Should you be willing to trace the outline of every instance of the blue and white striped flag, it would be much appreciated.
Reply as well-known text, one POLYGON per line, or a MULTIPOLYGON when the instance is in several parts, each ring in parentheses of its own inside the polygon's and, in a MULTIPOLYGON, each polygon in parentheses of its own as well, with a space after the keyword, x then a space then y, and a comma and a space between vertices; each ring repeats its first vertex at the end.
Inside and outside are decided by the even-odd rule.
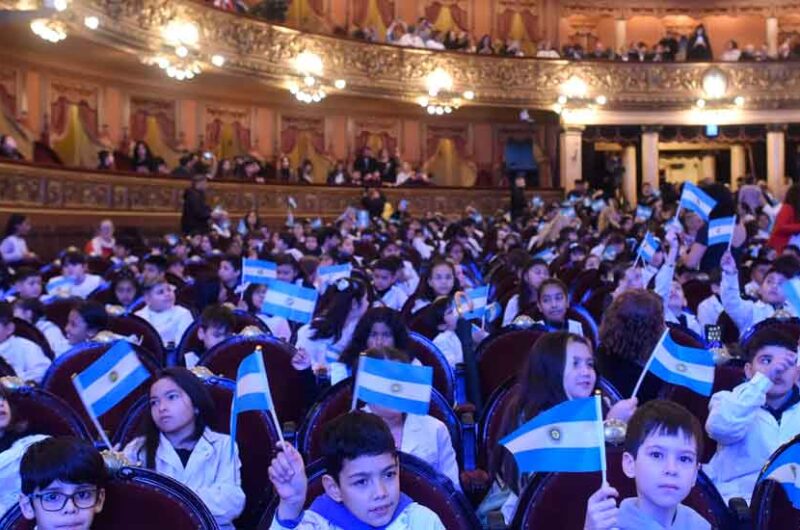
POLYGON ((782 285, 782 290, 791 307, 796 314, 800 315, 800 277, 797 277, 784 281, 782 285))
POLYGON ((492 303, 487 305, 485 309, 485 322, 489 323, 493 322, 503 314, 503 308, 501 304, 497 302, 492 303))
POLYGON ((269 281, 261 312, 270 315, 283 317, 288 320, 305 324, 312 320, 318 296, 316 290, 277 280, 269 281))
POLYGON ((603 210, 605 209, 606 205, 605 201, 602 199, 597 199, 592 202, 591 203, 591 208, 595 213, 599 213, 603 210))
MULTIPOLYGON (((236 388, 231 407, 230 434, 232 441, 236 441, 238 414, 247 411, 272 411, 276 430, 280 433, 282 428, 277 422, 277 418, 274 413, 274 407, 266 370, 261 350, 258 349, 243 359, 239 365, 237 373, 236 388)), ((235 443, 231 443, 231 449, 233 453, 235 443)))
POLYGON ((645 368, 664 381, 674 385, 683 386, 701 395, 708 396, 712 394, 715 372, 715 366, 713 354, 708 350, 679 345, 670 336, 668 328, 654 350, 645 368))
POLYGON ((708 242, 707 240, 708 246, 720 244, 729 245, 733 235, 736 223, 735 216, 726 217, 710 220, 708 226, 708 242))
POLYGON ((760 480, 773 480, 781 484, 788 498, 796 510, 800 508, 800 446, 795 442, 789 442, 794 444, 780 453, 760 475, 760 480))
POLYGON ((568 400, 541 413, 498 442, 507 448, 515 458, 520 473, 535 472, 585 472, 602 471, 606 470, 605 443, 600 395, 587 398, 568 400))
POLYGON ((334 265, 319 267, 317 270, 317 275, 322 285, 329 285, 341 278, 347 278, 350 276, 352 269, 352 265, 349 263, 338 265, 334 265))
POLYGON ((465 290, 465 293, 470 300, 472 308, 469 312, 464 315, 464 318, 468 320, 481 318, 484 314, 487 308, 489 291, 489 286, 479 286, 472 289, 465 290))
POLYGON ((150 374, 141 362, 129 342, 120 339, 109 350, 82 372, 73 376, 73 383, 86 409, 95 419, 100 417, 122 401, 132 392, 149 378, 150 374))
POLYGON ((649 220, 652 216, 653 212, 652 208, 645 205, 638 205, 636 209, 635 217, 639 219, 649 220))
POLYGON ((553 248, 549 247, 533 255, 533 259, 541 259, 545 261, 545 262, 549 264, 557 258, 557 254, 553 248))
POLYGON ((430 366, 419 366, 393 361, 371 358, 361 354, 359 361, 359 367, 356 376, 353 400, 354 405, 359 399, 367 403, 374 404, 402 412, 420 415, 427 415, 432 392, 433 370, 430 366))
POLYGON ((56 276, 48 281, 45 288, 46 292, 50 294, 62 295, 69 295, 70 292, 75 283, 71 277, 61 276, 56 276))
POLYGON ((356 218, 358 228, 365 229, 369 227, 370 223, 370 213, 366 210, 358 210, 356 218))
POLYGON ((273 262, 261 260, 244 258, 242 264, 242 283, 247 284, 254 283, 267 285, 270 281, 275 279, 277 275, 277 265, 273 262))
POLYGON ((705 221, 709 221, 709 214, 717 204, 716 200, 703 191, 696 185, 690 182, 685 182, 680 200, 679 206, 695 212, 702 217, 705 221))
POLYGON ((653 235, 649 232, 647 232, 639 247, 638 254, 647 263, 651 262, 653 258, 658 251, 659 247, 659 243, 653 235))
POLYGON ((560 208, 559 213, 563 216, 569 218, 574 218, 576 215, 575 208, 572 206, 567 206, 569 207, 564 207, 560 208))

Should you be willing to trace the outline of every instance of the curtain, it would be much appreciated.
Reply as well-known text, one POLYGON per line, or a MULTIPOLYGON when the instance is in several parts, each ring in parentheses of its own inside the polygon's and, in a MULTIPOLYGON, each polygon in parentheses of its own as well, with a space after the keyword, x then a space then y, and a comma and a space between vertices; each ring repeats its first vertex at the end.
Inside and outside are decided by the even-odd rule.
POLYGON ((51 135, 55 136, 59 136, 63 134, 67 124, 68 102, 64 97, 61 97, 51 104, 51 135))
POLYGON ((425 16, 432 24, 436 25, 436 21, 438 20, 440 13, 443 7, 441 3, 435 2, 425 8, 425 16))
POLYGON ((389 150, 390 156, 393 155, 398 143, 396 138, 392 137, 388 132, 374 133, 367 131, 362 131, 357 138, 357 150, 361 150, 364 146, 369 146, 377 156, 378 150, 385 148, 389 150))
POLYGON ((462 30, 466 31, 468 26, 468 14, 466 10, 462 8, 458 5, 454 5, 450 7, 452 19, 458 27, 462 30))
POLYGON ((511 26, 512 19, 515 12, 507 9, 501 14, 496 18, 497 32, 497 36, 502 39, 508 38, 511 26))
POLYGON ((436 142, 436 149, 425 165, 426 170, 433 179, 434 184, 445 186, 456 186, 469 187, 474 186, 477 179, 477 169, 474 163, 464 158, 461 153, 465 152, 464 139, 440 138, 436 142))
POLYGON ((292 149, 283 151, 289 159, 292 167, 297 168, 304 159, 310 160, 313 166, 313 172, 314 182, 319 183, 324 183, 328 173, 333 168, 333 161, 326 156, 323 149, 324 142, 324 138, 322 134, 309 130, 298 131, 296 128, 289 129, 294 132, 292 149))
POLYGON ((206 125, 206 131, 204 141, 205 148, 212 150, 218 147, 220 143, 221 132, 223 124, 220 119, 215 119, 206 125))
POLYGON ((251 132, 249 128, 245 127, 237 121, 233 123, 234 131, 238 140, 239 145, 245 154, 247 152, 251 149, 251 132))
POLYGON ((538 39, 538 19, 536 15, 530 11, 522 11, 522 18, 527 34, 527 36, 530 41, 534 41, 538 39))
POLYGON ((358 25, 363 26, 364 22, 366 19, 369 6, 371 0, 352 0, 352 22, 358 25))
POLYGON ((88 132, 85 127, 86 111, 82 109, 80 104, 68 103, 61 97, 53 106, 53 111, 58 110, 59 114, 57 123, 60 127, 60 132, 51 136, 51 146, 66 165, 86 167, 95 167, 97 163, 97 152, 105 147, 98 143, 88 132))
POLYGON ((147 135, 148 119, 148 115, 145 111, 137 110, 131 117, 130 130, 131 138, 135 141, 144 141, 145 136, 147 135))
POLYGON ((385 26, 389 26, 394 18, 395 6, 393 0, 373 0, 377 2, 377 7, 385 26))
POLYGON ((78 116, 85 130, 93 141, 98 141, 98 114, 96 110, 91 108, 87 102, 82 101, 77 105, 78 109, 78 116))
POLYGON ((0 84, 0 107, 7 113, 12 116, 16 115, 16 100, 14 96, 8 92, 4 85, 0 84))

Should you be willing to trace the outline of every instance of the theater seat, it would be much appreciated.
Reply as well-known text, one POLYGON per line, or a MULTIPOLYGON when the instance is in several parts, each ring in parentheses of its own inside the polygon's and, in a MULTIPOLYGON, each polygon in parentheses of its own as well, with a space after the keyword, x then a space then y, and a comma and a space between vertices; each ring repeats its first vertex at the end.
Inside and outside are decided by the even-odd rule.
POLYGON ((800 510, 793 507, 782 485, 772 480, 764 480, 763 472, 779 457, 788 450, 795 450, 800 441, 800 436, 797 436, 774 452, 763 468, 755 487, 750 506, 752 517, 752 530, 796 529, 800 527, 800 510))
MULTIPOLYGON (((321 443, 324 426, 334 419, 344 414, 350 410, 352 397, 352 377, 340 382, 326 390, 309 413, 298 431, 297 444, 298 449, 307 461, 312 461, 321 457, 321 443)), ((429 414, 443 422, 448 428, 459 465, 459 469, 470 470, 474 468, 474 461, 465 463, 462 439, 471 437, 469 432, 462 432, 461 422, 447 401, 434 389, 431 399, 429 414)), ((465 442, 474 446, 474 439, 465 442)))
MULTIPOLYGON (((414 501, 427 507, 437 514, 447 530, 462 530, 480 529, 480 524, 474 513, 474 509, 463 495, 454 489, 449 480, 439 474, 424 462, 408 454, 400 453, 400 489, 414 501)), ((323 461, 317 461, 307 467, 308 489, 306 507, 324 492, 322 480, 325 470, 323 461)), ((277 501, 274 501, 264 514, 256 530, 269 530, 277 507, 277 501)))
MULTIPOLYGON (((517 511, 511 526, 516 530, 537 530, 555 528, 562 530, 583 530, 586 510, 586 499, 600 487, 601 477, 599 472, 592 473, 536 473, 521 494, 517 511)), ((695 510, 709 522, 714 529, 723 530, 729 528, 731 523, 731 515, 713 484, 701 470, 698 474, 697 483, 683 503, 695 510)), ((635 482, 622 473, 622 447, 606 445, 608 477, 609 484, 619 491, 621 499, 636 496, 635 482)))
POLYGON ((35 325, 31 324, 24 320, 14 317, 13 322, 15 326, 14 335, 24 338, 33 342, 39 346, 47 357, 52 360, 56 357, 49 343, 44 335, 35 325))
POLYGON ((72 436, 89 441, 94 440, 89 429, 77 412, 70 407, 66 402, 57 396, 41 388, 24 385, 20 385, 9 379, 3 378, 0 382, 11 394, 9 398, 14 413, 28 422, 28 432, 56 436, 72 436))
MULTIPOLYGON (((439 332, 439 330, 429 324, 429 315, 433 308, 429 305, 412 314, 408 314, 405 319, 409 330, 417 333, 431 340, 433 340, 439 332)), ((413 300, 412 296, 409 300, 413 300)))
MULTIPOLYGON (((250 411, 239 415, 236 440, 240 455, 242 486, 246 496, 245 510, 236 522, 237 526, 252 529, 274 494, 266 472, 274 455, 279 437, 270 414, 265 411, 250 411)), ((209 427, 215 431, 230 435, 230 420, 231 404, 235 390, 235 382, 227 379, 201 376, 204 384, 211 394, 216 410, 216 421, 209 427)), ((143 434, 144 420, 149 411, 149 396, 142 396, 130 409, 112 440, 114 444, 120 443, 123 447, 137 436, 143 434)))
POLYGON ((207 367, 211 372, 222 377, 235 380, 239 364, 248 355, 254 352, 259 345, 262 349, 264 361, 270 383, 272 396, 280 423, 294 422, 295 426, 300 424, 306 411, 310 407, 307 380, 304 374, 294 369, 290 362, 296 350, 292 345, 270 336, 264 335, 254 337, 237 336, 229 339, 211 349, 200 360, 199 365, 207 367))
POLYGON ((611 296, 615 288, 613 285, 603 285, 594 289, 584 297, 581 303, 592 316, 596 322, 602 322, 602 316, 604 312, 608 307, 612 300, 611 296))
MULTIPOLYGON (((76 346, 56 359, 46 372, 42 381, 41 387, 63 399, 80 417, 85 425, 92 425, 92 421, 88 415, 74 386, 72 379, 73 375, 82 371, 98 359, 112 347, 114 343, 97 343, 91 342, 76 346)), ((133 392, 105 414, 99 418, 99 422, 110 438, 116 431, 126 411, 143 395, 147 395, 150 382, 158 370, 158 363, 145 351, 136 345, 132 345, 139 359, 151 375, 149 379, 136 388, 133 392)), ((92 436, 99 440, 98 434, 92 431, 92 436)))
POLYGON ((671 322, 666 322, 666 326, 670 329, 670 336, 679 344, 695 348, 706 349, 706 344, 705 339, 692 330, 682 326, 679 324, 671 322))
POLYGON ((87 269, 89 273, 97 275, 102 276, 109 270, 112 265, 111 261, 107 258, 99 256, 89 256, 87 259, 87 269))
POLYGON ((697 279, 691 279, 683 284, 683 288, 688 306, 691 312, 696 315, 699 304, 712 294, 710 281, 697 279))
POLYGON ((764 330, 779 330, 789 335, 797 342, 800 337, 800 318, 794 317, 785 319, 773 318, 766 319, 752 326, 742 334, 740 341, 742 351, 745 351, 748 345, 753 339, 756 336, 764 330))
POLYGON ((116 316, 109 316, 107 329, 113 333, 126 337, 135 336, 137 340, 141 339, 140 346, 149 353, 161 366, 165 366, 165 353, 160 336, 153 326, 141 317, 131 314, 116 316))
MULTIPOLYGON (((409 345, 410 353, 424 365, 429 366, 433 368, 433 385, 451 405, 455 403, 456 385, 456 375, 441 351, 435 346, 431 340, 420 334, 413 331, 409 333, 410 343, 409 345)), ((463 382, 463 368, 461 371, 461 378, 463 382)))
MULTIPOLYGON (((92 530, 131 530, 154 529, 185 530, 213 530, 219 527, 213 517, 200 499, 191 490, 174 480, 150 470, 134 467, 123 467, 114 473, 106 488, 106 499, 102 512, 97 515, 92 525, 92 530)), ((23 518, 19 507, 15 506, 0 519, 0 530, 34 530, 33 521, 28 521, 23 518)))
POLYGON ((510 328, 505 328, 499 332, 484 339, 478 347, 476 354, 480 383, 481 397, 485 402, 494 390, 499 387, 507 380, 517 374, 523 365, 533 344, 547 330, 542 326, 537 325, 526 329, 510 328))
MULTIPOLYGON (((202 343, 198 337, 197 333, 200 323, 199 317, 186 331, 181 339, 177 349, 179 362, 183 360, 184 355, 189 352, 195 352, 202 351, 203 347, 202 343)), ((234 323, 233 334, 239 334, 245 327, 254 326, 262 330, 267 335, 271 334, 265 323, 258 317, 242 310, 234 310, 234 323)))
POLYGON ((0 357, 0 377, 16 376, 16 372, 8 363, 4 358, 0 357))
POLYGON ((600 272, 596 269, 582 270, 568 285, 569 301, 570 305, 581 304, 585 301, 595 288, 604 285, 600 272))
POLYGON ((740 331, 735 323, 727 313, 723 311, 718 318, 717 323, 721 329, 722 342, 727 345, 739 343, 740 331))

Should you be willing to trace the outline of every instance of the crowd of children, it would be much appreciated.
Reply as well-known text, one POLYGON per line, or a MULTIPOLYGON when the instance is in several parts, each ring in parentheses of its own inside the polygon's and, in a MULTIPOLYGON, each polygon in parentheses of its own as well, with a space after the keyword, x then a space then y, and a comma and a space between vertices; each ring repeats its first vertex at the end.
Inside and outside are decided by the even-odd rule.
MULTIPOLYGON (((636 497, 621 500, 614 484, 603 484, 586 502, 586 530, 707 529, 710 523, 683 503, 703 470, 725 501, 739 497, 749 502, 761 468, 781 445, 800 433, 797 338, 788 327, 753 327, 766 319, 787 319, 797 314, 783 287, 800 272, 800 248, 786 244, 779 255, 770 245, 768 223, 778 208, 751 210, 721 184, 700 185, 717 203, 704 220, 689 208, 677 211, 677 189, 645 190, 638 209, 579 186, 563 203, 534 200, 521 211, 480 213, 471 208, 455 219, 432 213, 363 219, 351 208, 332 224, 297 219, 276 232, 249 214, 233 233, 170 235, 152 242, 115 238, 113 224, 105 222, 83 251, 71 248, 43 267, 24 241, 31 224, 15 215, 2 254, 17 258, 5 272, 5 301, 0 302, 0 359, 23 380, 40 383, 53 362, 39 344, 16 334, 18 325, 37 327, 56 360, 107 334, 110 315, 135 315, 152 325, 166 351, 175 351, 197 319, 195 347, 151 379, 143 432, 120 449, 131 463, 171 477, 198 494, 221 528, 234 528, 246 500, 237 445, 229 434, 213 431, 219 408, 192 369, 232 339, 238 329, 234 309, 253 317, 273 336, 294 346, 293 368, 313 379, 328 376, 333 384, 358 375, 360 356, 420 365, 409 332, 423 329, 451 372, 475 362, 474 351, 486 340, 513 326, 533 325, 544 331, 515 370, 511 397, 501 411, 500 435, 506 435, 557 405, 604 391, 604 420, 627 424, 621 470, 636 483, 636 497), (703 343, 708 330, 724 323, 744 372, 741 383, 711 396, 705 425, 683 406, 662 399, 652 380, 632 390, 665 330, 675 328, 703 343), (275 292, 289 285, 317 292, 313 317, 303 320, 274 308, 275 292), (463 292, 489 285, 487 298, 499 306, 492 316, 467 317, 476 302, 463 292), (729 242, 719 243, 707 225, 730 212, 737 215, 729 242), (63 329, 47 318, 49 303, 69 297, 75 300, 63 329), (273 281, 255 281, 242 260, 255 260, 273 273, 273 281), (701 462, 706 435, 717 444, 709 463, 701 462), (322 272, 334 266, 348 266, 336 278, 322 272), (614 388, 624 399, 612 400, 607 389, 614 388), (745 349, 737 351, 738 339, 748 336, 745 349)), ((325 426, 323 495, 310 499, 303 456, 284 441, 266 473, 280 501, 271 528, 349 528, 444 529, 437 514, 417 503, 400 486, 399 451, 418 457, 458 491, 464 490, 455 444, 446 425, 431 415, 417 415, 364 403, 325 426)), ((84 443, 31 431, 12 408, 8 390, 0 386, 0 510, 19 504, 23 517, 36 520, 37 528, 90 528, 94 514, 102 511, 108 475, 95 449, 84 443)), ((495 509, 511 525, 524 489, 531 481, 501 445, 487 448, 488 495, 472 501, 482 522, 495 509)))

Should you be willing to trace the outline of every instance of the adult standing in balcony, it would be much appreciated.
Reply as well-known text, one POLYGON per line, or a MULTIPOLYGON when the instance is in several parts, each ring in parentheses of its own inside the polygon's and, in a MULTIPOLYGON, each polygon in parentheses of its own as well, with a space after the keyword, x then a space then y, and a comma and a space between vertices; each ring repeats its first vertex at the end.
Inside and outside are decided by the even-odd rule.
POLYGON ((687 59, 691 61, 709 61, 713 60, 713 53, 709 37, 703 24, 699 24, 695 29, 689 39, 689 44, 687 52, 687 59))
POLYGON ((183 208, 181 220, 181 229, 184 234, 209 233, 209 221, 211 217, 211 210, 206 201, 205 191, 207 187, 207 179, 205 174, 201 173, 197 173, 192 178, 192 182, 191 187, 185 190, 183 198, 183 208))

